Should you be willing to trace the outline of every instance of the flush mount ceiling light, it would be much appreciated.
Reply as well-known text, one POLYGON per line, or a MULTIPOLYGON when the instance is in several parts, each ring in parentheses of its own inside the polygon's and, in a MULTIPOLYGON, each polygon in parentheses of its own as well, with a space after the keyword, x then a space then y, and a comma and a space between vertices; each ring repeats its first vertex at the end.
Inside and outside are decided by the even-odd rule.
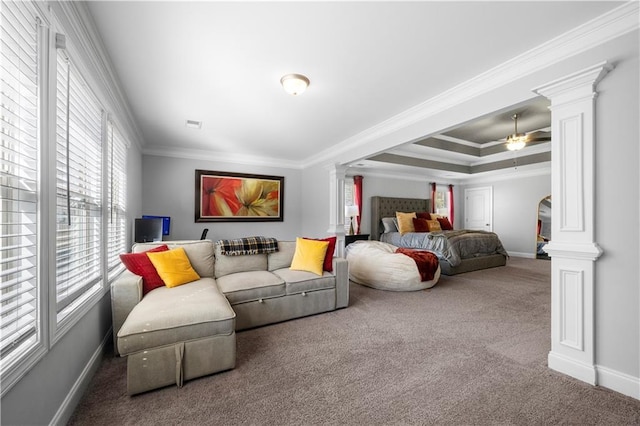
POLYGON ((292 95, 297 95, 303 93, 306 89, 310 83, 309 79, 305 76, 300 74, 288 74, 283 76, 280 81, 283 87, 286 92, 292 95))
POLYGON ((514 114, 512 117, 515 123, 515 128, 514 133, 508 136, 506 140, 506 145, 507 149, 511 151, 515 151, 520 150, 524 148, 526 144, 526 133, 518 133, 517 124, 518 114, 514 114))

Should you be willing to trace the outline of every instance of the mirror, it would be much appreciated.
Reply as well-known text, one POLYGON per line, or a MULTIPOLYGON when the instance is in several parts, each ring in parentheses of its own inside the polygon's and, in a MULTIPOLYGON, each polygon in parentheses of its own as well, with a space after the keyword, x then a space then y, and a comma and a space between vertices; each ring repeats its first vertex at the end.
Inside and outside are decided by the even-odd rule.
POLYGON ((549 260, 550 256, 544 251, 544 247, 551 239, 551 196, 549 195, 541 200, 538 205, 536 245, 536 258, 549 260))

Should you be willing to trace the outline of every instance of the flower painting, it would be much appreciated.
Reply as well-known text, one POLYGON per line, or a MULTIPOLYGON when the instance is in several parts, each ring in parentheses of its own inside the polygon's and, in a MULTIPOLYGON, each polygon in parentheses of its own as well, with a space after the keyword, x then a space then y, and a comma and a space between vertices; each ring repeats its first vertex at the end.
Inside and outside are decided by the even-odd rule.
POLYGON ((196 208, 195 222, 221 221, 283 221, 283 177, 196 170, 196 208))

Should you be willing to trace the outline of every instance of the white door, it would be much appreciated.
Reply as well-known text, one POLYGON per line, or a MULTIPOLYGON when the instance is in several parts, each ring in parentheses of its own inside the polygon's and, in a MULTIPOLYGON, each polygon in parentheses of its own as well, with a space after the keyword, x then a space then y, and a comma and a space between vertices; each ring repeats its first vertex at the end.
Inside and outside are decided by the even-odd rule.
POLYGON ((493 206, 492 197, 492 187, 475 188, 465 189, 465 229, 491 231, 493 230, 492 213, 493 206))

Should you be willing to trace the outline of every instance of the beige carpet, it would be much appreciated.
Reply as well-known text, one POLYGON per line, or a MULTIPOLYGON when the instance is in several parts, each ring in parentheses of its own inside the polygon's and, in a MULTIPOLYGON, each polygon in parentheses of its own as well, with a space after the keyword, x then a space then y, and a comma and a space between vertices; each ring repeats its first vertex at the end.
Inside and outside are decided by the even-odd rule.
POLYGON ((169 387, 133 397, 126 396, 126 360, 107 355, 71 420, 71 425, 208 424, 230 425, 235 424, 301 425, 316 424, 390 424, 511 425, 576 424, 631 425, 640 423, 640 402, 609 390, 591 386, 548 369, 546 359, 550 346, 550 261, 512 258, 505 267, 442 278, 433 289, 418 292, 395 293, 376 290, 352 284, 350 306, 342 310, 237 333, 238 359, 234 370, 187 382, 183 388, 169 387))

